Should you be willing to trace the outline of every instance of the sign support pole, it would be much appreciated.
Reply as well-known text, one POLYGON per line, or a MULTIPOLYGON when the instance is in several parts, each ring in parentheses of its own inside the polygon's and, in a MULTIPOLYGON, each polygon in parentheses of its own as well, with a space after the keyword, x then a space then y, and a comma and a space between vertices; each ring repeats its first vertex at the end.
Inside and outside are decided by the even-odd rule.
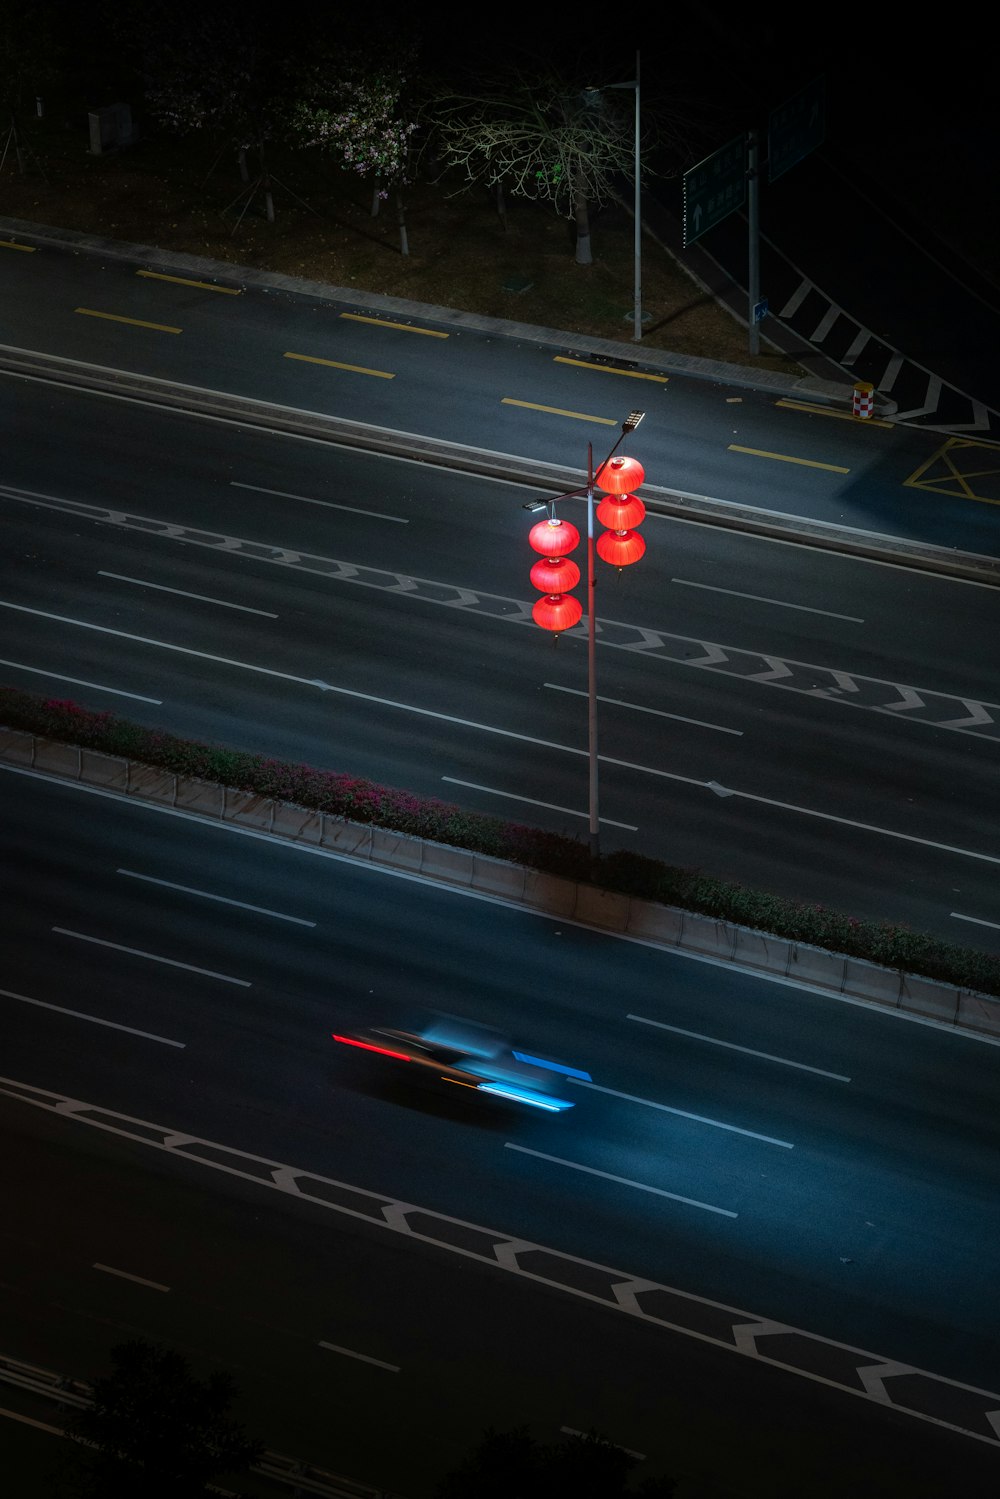
POLYGON ((748 135, 748 345, 750 356, 757 356, 760 351, 759 326, 756 311, 760 298, 759 228, 759 193, 758 132, 752 129, 748 135))

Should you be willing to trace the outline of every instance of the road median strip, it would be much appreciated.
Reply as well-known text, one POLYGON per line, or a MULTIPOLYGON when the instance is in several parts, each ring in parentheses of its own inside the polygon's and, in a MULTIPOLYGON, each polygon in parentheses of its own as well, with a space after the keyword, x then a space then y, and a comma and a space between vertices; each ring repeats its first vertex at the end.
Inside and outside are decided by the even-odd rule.
POLYGON ((0 767, 82 785, 111 795, 309 847, 332 855, 392 870, 693 957, 727 963, 830 996, 860 1003, 981 1039, 1000 1041, 1000 999, 679 908, 591 885, 515 863, 270 798, 13 729, 0 727, 0 767))

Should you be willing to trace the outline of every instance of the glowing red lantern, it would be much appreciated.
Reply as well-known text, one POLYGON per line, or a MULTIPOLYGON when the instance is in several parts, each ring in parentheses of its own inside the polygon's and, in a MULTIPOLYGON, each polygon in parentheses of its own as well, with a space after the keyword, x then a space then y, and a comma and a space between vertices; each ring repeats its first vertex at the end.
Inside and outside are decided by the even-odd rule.
POLYGON ((598 555, 606 562, 615 566, 621 568, 637 561, 643 556, 646 546, 644 539, 634 531, 626 529, 621 531, 606 531, 598 538, 596 543, 598 555))
POLYGON ((581 576, 579 567, 567 557, 542 558, 532 566, 530 573, 530 581, 539 591, 550 594, 566 593, 578 584, 581 576))
POLYGON ((543 597, 536 601, 532 611, 533 619, 541 628, 549 630, 556 634, 576 626, 582 617, 582 606, 579 600, 571 594, 552 594, 543 597))
POLYGON ((529 533, 529 542, 534 550, 549 558, 564 556, 576 548, 580 540, 580 533, 573 524, 556 518, 551 518, 533 525, 529 533))
POLYGON ((633 528, 642 523, 646 514, 645 504, 637 497, 629 494, 623 494, 619 496, 607 496, 601 500, 596 509, 597 518, 604 525, 613 530, 621 531, 633 528))
POLYGON ((644 468, 636 459, 625 456, 616 456, 602 466, 596 475, 595 480, 597 486, 610 493, 622 495, 639 488, 644 480, 645 474, 644 468))

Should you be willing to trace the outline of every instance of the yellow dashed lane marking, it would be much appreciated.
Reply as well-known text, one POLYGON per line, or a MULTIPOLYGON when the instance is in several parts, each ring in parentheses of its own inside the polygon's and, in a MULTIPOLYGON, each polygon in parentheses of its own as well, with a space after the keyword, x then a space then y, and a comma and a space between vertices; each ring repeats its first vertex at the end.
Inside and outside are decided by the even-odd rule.
POLYGON ((395 378, 394 373, 362 367, 314 356, 309 356, 292 352, 286 352, 283 357, 295 360, 314 363, 347 371, 387 379, 395 378))
POLYGON ((32 253, 36 250, 35 246, 21 244, 9 241, 0 241, 0 247, 32 253))
POLYGON ((342 318, 389 328, 445 339, 451 336, 448 332, 430 329, 379 318, 343 312, 338 315, 342 318))
POLYGON ((850 472, 849 468, 762 450, 736 445, 729 445, 727 450, 778 461, 806 466, 846 475, 850 472))
POLYGON ((501 403, 599 424, 611 426, 620 425, 615 419, 604 418, 511 398, 502 398, 501 403))
POLYGON ((775 402, 776 407, 825 416, 834 419, 851 421, 860 425, 885 429, 892 429, 894 424, 883 419, 855 417, 852 411, 842 411, 823 406, 800 402, 789 399, 780 399, 775 402))
POLYGON ((144 270, 139 270, 136 274, 141 277, 179 284, 229 295, 241 295, 241 289, 222 286, 197 280, 144 270))
POLYGON ((181 334, 181 328, 98 311, 79 307, 74 310, 80 314, 123 323, 144 328, 176 334, 181 334))
POLYGON ((554 361, 572 366, 599 372, 607 373, 660 383, 667 383, 668 377, 660 375, 614 368, 615 367, 596 364, 589 361, 575 359, 564 356, 554 356, 554 361))

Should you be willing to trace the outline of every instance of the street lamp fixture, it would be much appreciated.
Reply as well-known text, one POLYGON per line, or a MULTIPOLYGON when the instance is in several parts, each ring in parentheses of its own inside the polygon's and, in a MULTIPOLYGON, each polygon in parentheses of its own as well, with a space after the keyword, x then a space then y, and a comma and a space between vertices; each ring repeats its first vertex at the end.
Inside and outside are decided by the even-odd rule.
POLYGON ((543 558, 532 567, 531 580, 544 596, 534 605, 533 616, 538 624, 553 631, 554 637, 579 623, 583 609, 569 590, 579 581, 580 571, 567 555, 580 541, 576 528, 556 517, 556 502, 585 497, 587 505, 587 581, 589 814, 590 852, 595 861, 600 857, 596 664, 596 555, 621 569, 642 556, 646 545, 634 530, 645 515, 645 506, 626 490, 639 488, 644 478, 643 466, 635 459, 614 457, 624 438, 638 427, 646 413, 633 409, 621 424, 621 434, 594 476, 593 443, 588 443, 587 486, 549 498, 539 498, 523 503, 522 508, 532 512, 548 510, 548 520, 537 522, 528 539, 543 558), (601 501, 599 519, 610 528, 595 542, 595 486, 606 491, 606 498, 601 501))

